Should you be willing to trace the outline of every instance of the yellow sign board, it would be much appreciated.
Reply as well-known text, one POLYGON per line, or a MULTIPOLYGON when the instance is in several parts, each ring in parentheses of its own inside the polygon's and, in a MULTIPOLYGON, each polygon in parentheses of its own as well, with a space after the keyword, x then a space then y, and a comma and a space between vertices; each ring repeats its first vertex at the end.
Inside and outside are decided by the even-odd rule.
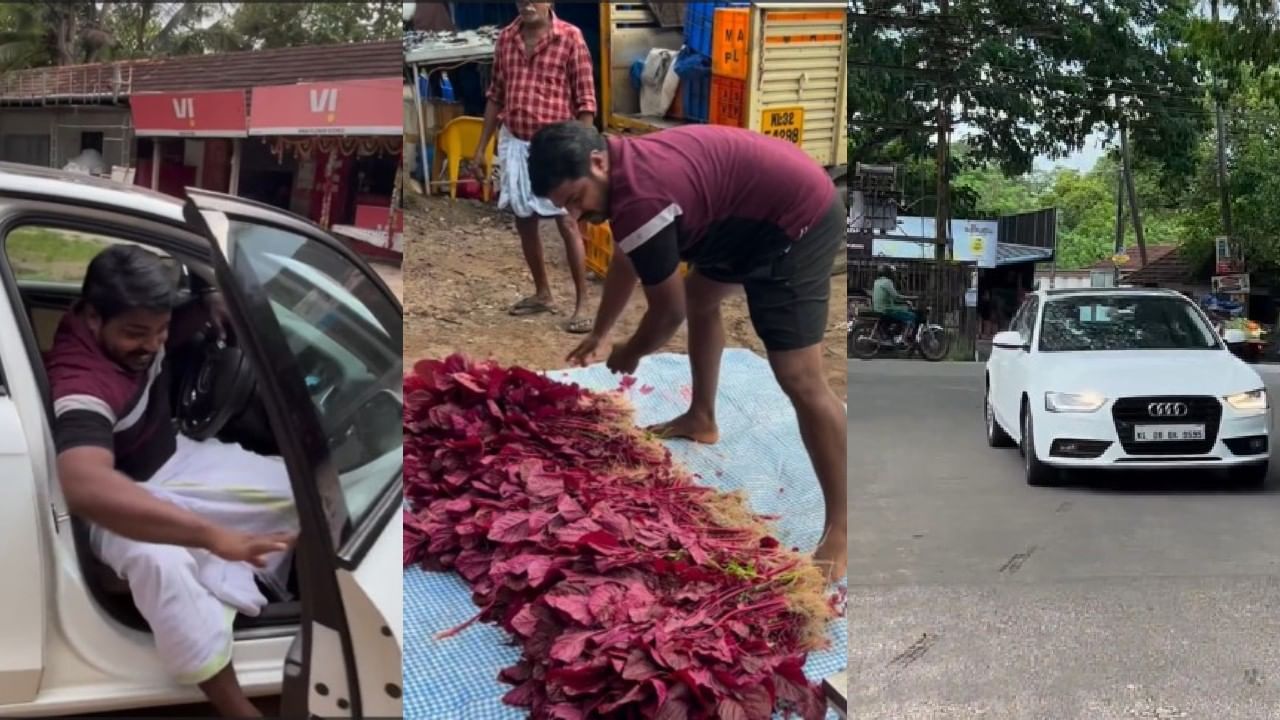
POLYGON ((1131 258, 1126 254, 1120 253, 1122 254, 1116 254, 1112 256, 1112 263, 1118 266, 1127 264, 1131 258))
POLYGON ((761 114, 761 133, 779 138, 800 146, 803 140, 804 108, 801 106, 791 107, 766 109, 761 114))

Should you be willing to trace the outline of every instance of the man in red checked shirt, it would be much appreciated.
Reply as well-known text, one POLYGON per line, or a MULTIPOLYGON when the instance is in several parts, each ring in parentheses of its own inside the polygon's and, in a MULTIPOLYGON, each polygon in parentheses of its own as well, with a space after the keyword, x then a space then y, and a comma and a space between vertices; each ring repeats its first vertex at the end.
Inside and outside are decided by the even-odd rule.
POLYGON ((497 40, 482 134, 473 158, 474 167, 483 167, 483 153, 495 131, 500 130, 497 153, 502 168, 499 208, 509 207, 516 216, 516 226, 526 261, 534 279, 535 293, 515 303, 509 311, 512 315, 529 315, 551 311, 552 296, 543 259, 539 228, 541 218, 554 218, 564 242, 576 293, 574 312, 564 329, 579 334, 590 332, 594 323, 583 312, 586 298, 585 251, 576 223, 563 209, 532 193, 527 168, 528 145, 534 134, 545 125, 574 119, 591 126, 596 108, 593 71, 589 50, 578 28, 555 17, 551 3, 517 2, 518 18, 502 30, 497 40))

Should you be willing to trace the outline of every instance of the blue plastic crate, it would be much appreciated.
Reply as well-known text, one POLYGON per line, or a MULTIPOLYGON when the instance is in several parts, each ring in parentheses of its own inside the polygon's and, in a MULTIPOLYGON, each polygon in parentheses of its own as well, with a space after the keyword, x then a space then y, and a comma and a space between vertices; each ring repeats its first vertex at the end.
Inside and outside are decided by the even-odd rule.
POLYGON ((714 2, 697 2, 685 3, 684 31, 685 37, 685 44, 699 54, 710 56, 712 49, 712 43, 715 9, 719 7, 735 7, 748 6, 750 2, 734 1, 718 1, 714 2))
POLYGON ((686 47, 680 54, 676 63, 676 72, 681 81, 680 90, 681 95, 682 119, 696 122, 707 123, 709 116, 711 72, 710 57, 696 52, 686 47))
POLYGON ((681 86, 683 115, 685 120, 703 123, 708 122, 709 114, 709 103, 711 74, 707 73, 681 79, 681 86))

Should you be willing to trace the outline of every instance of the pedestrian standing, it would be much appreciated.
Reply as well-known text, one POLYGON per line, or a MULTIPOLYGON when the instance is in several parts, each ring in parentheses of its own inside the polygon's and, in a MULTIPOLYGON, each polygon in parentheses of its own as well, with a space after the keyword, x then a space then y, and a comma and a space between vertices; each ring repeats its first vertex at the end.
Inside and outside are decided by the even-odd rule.
POLYGON ((495 131, 499 131, 497 152, 501 167, 499 208, 510 208, 517 218, 515 222, 525 259, 534 280, 535 293, 518 301, 508 311, 513 315, 529 315, 551 311, 552 294, 546 271, 539 231, 540 219, 553 218, 565 245, 566 254, 576 293, 574 311, 564 329, 576 334, 591 332, 592 320, 583 314, 587 291, 584 244, 575 219, 566 215, 563 209, 531 193, 527 163, 529 142, 538 130, 553 123, 575 119, 591 127, 596 109, 593 68, 590 54, 580 29, 557 18, 550 3, 517 2, 518 17, 501 31, 497 40, 482 133, 473 158, 475 167, 483 167, 484 153, 495 131))

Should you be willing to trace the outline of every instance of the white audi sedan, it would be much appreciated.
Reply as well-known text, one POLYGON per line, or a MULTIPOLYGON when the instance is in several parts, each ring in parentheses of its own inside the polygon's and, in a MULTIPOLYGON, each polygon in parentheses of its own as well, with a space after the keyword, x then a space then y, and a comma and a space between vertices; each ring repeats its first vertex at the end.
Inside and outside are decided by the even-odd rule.
POLYGON ((994 447, 1020 446, 1029 485, 1053 485, 1064 469, 1222 469, 1240 484, 1264 485, 1269 461, 1270 412, 1265 386, 1258 373, 1227 350, 1233 331, 1220 338, 1200 308, 1178 292, 1159 289, 1094 289, 1042 290, 1030 295, 1012 320, 1011 329, 996 335, 986 370, 985 420, 988 443, 994 447))

